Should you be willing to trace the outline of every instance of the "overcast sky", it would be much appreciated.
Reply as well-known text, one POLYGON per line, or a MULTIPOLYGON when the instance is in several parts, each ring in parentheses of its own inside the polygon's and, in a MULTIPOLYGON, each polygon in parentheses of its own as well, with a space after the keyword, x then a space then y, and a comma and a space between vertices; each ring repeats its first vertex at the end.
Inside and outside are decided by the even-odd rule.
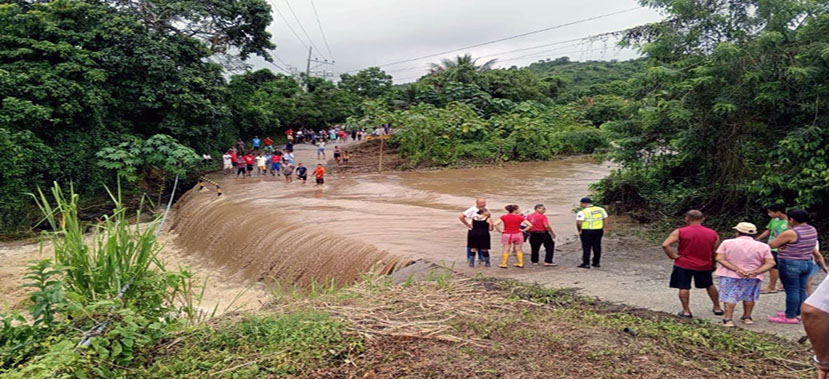
MULTIPOLYGON (((343 72, 352 72, 372 66, 379 66, 394 76, 396 83, 412 82, 425 73, 428 63, 466 53, 481 58, 480 63, 493 58, 499 58, 497 67, 524 66, 541 59, 568 56, 573 60, 621 60, 637 57, 634 50, 619 50, 615 45, 616 39, 570 42, 516 52, 506 52, 581 38, 661 20, 662 16, 652 9, 640 8, 626 12, 505 41, 405 63, 390 65, 385 64, 456 49, 638 7, 636 0, 513 0, 313 0, 330 50, 325 43, 316 20, 311 0, 268 0, 273 8, 273 23, 269 29, 277 46, 275 53, 285 63, 304 72, 309 46, 314 46, 313 58, 334 60, 336 65, 321 65, 316 70, 325 69, 334 73, 335 79, 343 72)), ((275 71, 279 70, 259 59, 249 61, 257 68, 268 67, 275 71)), ((285 67, 278 59, 275 64, 285 67)))

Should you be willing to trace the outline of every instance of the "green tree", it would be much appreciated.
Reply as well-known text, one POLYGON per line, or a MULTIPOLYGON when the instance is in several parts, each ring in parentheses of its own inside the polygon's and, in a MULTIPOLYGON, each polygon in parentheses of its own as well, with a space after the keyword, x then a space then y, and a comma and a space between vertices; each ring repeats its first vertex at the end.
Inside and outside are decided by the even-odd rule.
POLYGON ((339 87, 351 93, 364 98, 381 98, 390 94, 393 82, 392 77, 384 71, 377 67, 372 67, 359 71, 356 75, 346 74, 342 74, 340 78, 339 87))
POLYGON ((439 63, 430 63, 430 75, 439 79, 440 82, 446 82, 453 81, 467 84, 476 83, 480 77, 481 73, 492 69, 497 60, 496 58, 479 65, 477 62, 479 60, 468 54, 451 59, 444 59, 439 63))

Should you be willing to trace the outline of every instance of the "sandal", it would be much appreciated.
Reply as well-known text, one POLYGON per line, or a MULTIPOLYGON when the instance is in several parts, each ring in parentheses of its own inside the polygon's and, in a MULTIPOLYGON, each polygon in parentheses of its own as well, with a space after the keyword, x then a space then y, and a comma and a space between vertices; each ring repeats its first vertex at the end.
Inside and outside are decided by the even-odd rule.
MULTIPOLYGON (((778 318, 779 317, 786 317, 784 311, 781 311, 777 313, 778 318)), ((796 316, 796 318, 798 321, 802 321, 802 316, 796 316)))
POLYGON ((722 322, 724 327, 735 327, 735 325, 732 320, 733 319, 723 319, 722 322))
POLYGON ((772 294, 780 292, 779 290, 775 289, 761 289, 760 292, 760 294, 772 294))
POLYGON ((722 310, 718 311, 714 309, 712 309, 713 314, 719 316, 724 315, 724 311, 722 310))
POLYGON ((742 316, 740 320, 746 325, 753 325, 754 323, 753 318, 750 316, 742 316))
POLYGON ((768 321, 772 323, 787 324, 798 324, 801 322, 796 318, 791 319, 784 317, 786 316, 768 316, 768 321))
POLYGON ((693 318, 692 314, 685 314, 684 311, 679 311, 677 315, 682 318, 689 318, 687 319, 693 318))

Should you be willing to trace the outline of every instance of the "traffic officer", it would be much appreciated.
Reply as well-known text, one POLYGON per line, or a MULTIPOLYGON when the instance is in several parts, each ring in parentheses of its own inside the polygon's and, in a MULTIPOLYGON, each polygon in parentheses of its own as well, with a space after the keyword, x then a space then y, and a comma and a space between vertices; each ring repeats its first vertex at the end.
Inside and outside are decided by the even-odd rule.
POLYGON ((590 269, 591 248, 593 252, 592 267, 600 268, 601 248, 601 242, 607 222, 608 215, 605 209, 594 205, 591 198, 586 197, 581 199, 580 204, 582 210, 577 213, 577 219, 576 224, 582 245, 583 253, 582 264, 577 267, 581 268, 590 269))

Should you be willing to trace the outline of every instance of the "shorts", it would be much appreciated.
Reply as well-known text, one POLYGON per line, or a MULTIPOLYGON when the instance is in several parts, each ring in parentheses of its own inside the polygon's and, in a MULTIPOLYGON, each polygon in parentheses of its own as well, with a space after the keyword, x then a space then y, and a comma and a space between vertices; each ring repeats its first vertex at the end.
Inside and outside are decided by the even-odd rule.
POLYGON ((242 166, 238 166, 237 172, 237 176, 239 174, 245 174, 245 168, 242 166))
POLYGON ((303 181, 306 181, 307 179, 307 175, 297 175, 297 178, 303 181))
POLYGON ((316 184, 324 184, 324 178, 316 178, 316 184))
POLYGON ((262 165, 263 166, 259 166, 259 169, 262 171, 266 171, 266 166, 262 165))
POLYGON ((227 164, 227 163, 223 165, 223 168, 226 170, 232 169, 233 165, 231 164, 227 164))
POLYGON ((758 301, 760 294, 761 280, 752 278, 743 278, 721 277, 719 279, 719 297, 720 301, 732 304, 734 304, 745 301, 750 302, 758 301))
POLYGON ((778 252, 777 251, 773 251, 770 253, 772 253, 775 265, 771 268, 776 270, 779 264, 778 252))
POLYGON ((281 164, 279 163, 273 163, 271 167, 272 167, 272 170, 279 171, 281 168, 281 164))
POLYGON ((247 164, 249 165, 246 165, 247 172, 248 171, 253 171, 253 165, 247 164))
POLYGON ((337 158, 338 158, 342 155, 339 153, 334 153, 334 157, 337 158))
POLYGON ((695 287, 701 289, 710 287, 713 283, 712 270, 707 270, 703 271, 686 269, 678 266, 674 266, 670 279, 669 286, 671 288, 684 289, 691 289, 691 279, 693 278, 695 287))
POLYGON ((524 243, 524 238, 523 233, 519 232, 520 233, 502 233, 502 237, 501 239, 502 245, 519 245, 524 243))

